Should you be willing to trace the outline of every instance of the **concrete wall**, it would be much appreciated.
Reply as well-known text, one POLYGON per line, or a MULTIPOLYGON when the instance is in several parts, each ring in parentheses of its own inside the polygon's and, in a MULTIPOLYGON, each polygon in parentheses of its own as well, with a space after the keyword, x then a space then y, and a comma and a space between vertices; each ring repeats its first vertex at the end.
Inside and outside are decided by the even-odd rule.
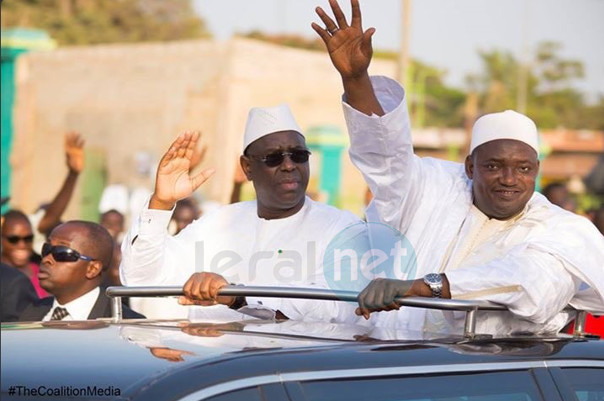
MULTIPOLYGON (((235 39, 227 42, 199 41, 168 43, 61 48, 51 52, 34 52, 21 57, 17 66, 17 93, 15 107, 15 144, 12 156, 14 170, 12 194, 12 204, 27 211, 35 209, 41 202, 49 201, 58 189, 66 172, 62 148, 64 132, 79 131, 86 139, 86 149, 106 161, 106 184, 122 183, 131 188, 142 186, 152 189, 153 176, 136 173, 135 162, 137 151, 152 155, 154 166, 172 140, 184 130, 201 130, 209 151, 202 167, 216 166, 217 174, 200 189, 204 197, 226 202, 229 198, 235 161, 240 151, 243 130, 249 108, 256 106, 273 106, 282 102, 289 102, 303 130, 317 124, 336 124, 346 133, 340 103, 341 83, 326 54, 282 47, 244 39, 235 39)), ((361 210, 364 186, 361 177, 351 165, 346 154, 343 176, 346 206, 357 212, 361 210)), ((388 62, 373 62, 372 72, 392 75, 395 64, 388 62)), ((77 192, 67 214, 67 218, 79 217, 82 193, 77 192)))

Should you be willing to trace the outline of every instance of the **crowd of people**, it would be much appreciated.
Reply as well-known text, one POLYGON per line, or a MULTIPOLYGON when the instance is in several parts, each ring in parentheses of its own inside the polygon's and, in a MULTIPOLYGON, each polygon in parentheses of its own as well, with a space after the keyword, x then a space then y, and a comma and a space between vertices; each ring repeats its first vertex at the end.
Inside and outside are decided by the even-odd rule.
MULTIPOLYGON (((457 332, 464 323, 444 312, 402 307, 396 300, 404 296, 487 300, 507 306, 508 312, 478 314, 477 329, 482 333, 503 335, 515 332, 554 333, 564 329, 573 317, 563 310, 568 305, 604 312, 604 245, 602 208, 593 212, 592 222, 574 212, 576 205, 563 184, 553 183, 541 193, 534 191, 539 170, 538 130, 531 118, 510 110, 481 116, 473 126, 469 153, 462 164, 414 155, 405 89, 388 77, 370 77, 368 71, 371 60, 373 28, 363 30, 358 0, 352 0, 352 17, 348 20, 335 0, 330 0, 331 15, 319 7, 315 10, 323 25, 312 23, 312 27, 325 44, 332 63, 342 80, 344 93, 342 104, 350 138, 350 159, 363 175, 372 195, 366 214, 368 221, 386 224, 402 233, 412 245, 418 262, 415 278, 375 277, 365 288, 349 288, 360 291, 357 305, 333 301, 219 296, 219 289, 228 284, 327 288, 324 257, 332 239, 347 228, 363 221, 351 213, 316 201, 307 196, 310 154, 303 132, 287 104, 249 110, 231 203, 203 215, 193 195, 212 176, 214 169, 191 173, 205 153, 198 151, 199 133, 180 134, 159 161, 153 193, 125 233, 125 215, 114 209, 102 212, 99 223, 61 220, 83 166, 83 139, 77 134, 67 134, 65 148, 68 174, 56 197, 42 211, 36 224, 22 211, 11 210, 2 217, 2 321, 18 320, 91 319, 110 316, 109 304, 102 289, 106 285, 148 286, 183 285, 184 295, 178 302, 189 307, 191 319, 220 318, 239 320, 250 317, 362 324, 384 330, 457 332), (242 181, 252 181, 256 200, 240 202, 242 181), (276 266, 288 262, 295 271, 286 281, 276 266), (36 232, 46 239, 34 250, 36 232)), ((126 307, 124 316, 135 318, 144 316, 126 307)))

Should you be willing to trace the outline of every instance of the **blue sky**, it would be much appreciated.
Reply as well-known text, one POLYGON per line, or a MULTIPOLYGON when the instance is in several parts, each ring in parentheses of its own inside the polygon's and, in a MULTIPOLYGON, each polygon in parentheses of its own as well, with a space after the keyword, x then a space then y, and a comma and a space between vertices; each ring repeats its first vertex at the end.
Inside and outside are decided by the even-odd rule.
MULTIPOLYGON (((464 78, 467 74, 480 72, 480 61, 477 50, 506 49, 521 57, 523 48, 534 49, 537 43, 544 40, 560 42, 563 46, 560 53, 563 57, 577 59, 584 62, 586 77, 576 85, 593 99, 598 94, 604 94, 604 0, 413 0, 412 7, 411 44, 411 56, 439 68, 447 71, 446 79, 449 84, 463 87, 464 78)), ((327 0, 193 0, 196 10, 206 21, 216 39, 227 40, 232 34, 257 29, 269 33, 295 33, 310 37, 316 35, 309 25, 313 21, 320 22, 313 11, 317 4, 328 10, 327 0)), ((377 30, 374 39, 374 48, 396 50, 400 47, 402 11, 401 0, 361 0, 365 29, 373 25, 377 30)), ((344 0, 339 2, 349 16, 349 0, 344 0)))

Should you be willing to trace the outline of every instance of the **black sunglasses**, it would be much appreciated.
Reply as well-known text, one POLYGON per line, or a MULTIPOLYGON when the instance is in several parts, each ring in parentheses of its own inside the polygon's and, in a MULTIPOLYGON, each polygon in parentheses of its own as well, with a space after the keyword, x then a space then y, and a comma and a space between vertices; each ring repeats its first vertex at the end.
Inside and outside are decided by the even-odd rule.
POLYGON ((33 234, 29 235, 23 237, 15 235, 9 236, 5 236, 8 242, 12 244, 16 244, 22 241, 26 243, 32 243, 34 238, 33 234))
POLYGON ((92 261, 96 259, 81 254, 78 252, 66 246, 60 245, 53 246, 49 243, 44 243, 42 247, 41 256, 44 257, 48 255, 48 254, 52 254, 53 258, 56 262, 74 262, 80 259, 87 261, 92 261))
POLYGON ((290 157, 291 160, 295 163, 300 164, 308 162, 311 152, 305 149, 292 150, 292 151, 285 152, 278 151, 270 153, 264 157, 254 156, 252 155, 248 156, 265 163, 269 167, 276 167, 282 164, 286 156, 290 157))

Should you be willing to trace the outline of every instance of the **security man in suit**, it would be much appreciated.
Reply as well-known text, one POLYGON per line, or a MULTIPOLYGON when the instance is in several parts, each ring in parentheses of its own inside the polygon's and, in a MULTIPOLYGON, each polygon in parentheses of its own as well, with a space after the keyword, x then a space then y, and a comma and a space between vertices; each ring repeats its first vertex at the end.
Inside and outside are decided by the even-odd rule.
MULTIPOLYGON (((95 223, 84 221, 70 221, 56 227, 49 236, 49 241, 43 245, 39 278, 41 287, 53 295, 36 302, 25 309, 20 317, 20 321, 82 320, 111 317, 111 301, 99 287, 102 280, 102 272, 110 266, 113 251, 114 241, 106 229, 95 223)), ((124 305, 122 314, 126 318, 145 318, 124 305)))

